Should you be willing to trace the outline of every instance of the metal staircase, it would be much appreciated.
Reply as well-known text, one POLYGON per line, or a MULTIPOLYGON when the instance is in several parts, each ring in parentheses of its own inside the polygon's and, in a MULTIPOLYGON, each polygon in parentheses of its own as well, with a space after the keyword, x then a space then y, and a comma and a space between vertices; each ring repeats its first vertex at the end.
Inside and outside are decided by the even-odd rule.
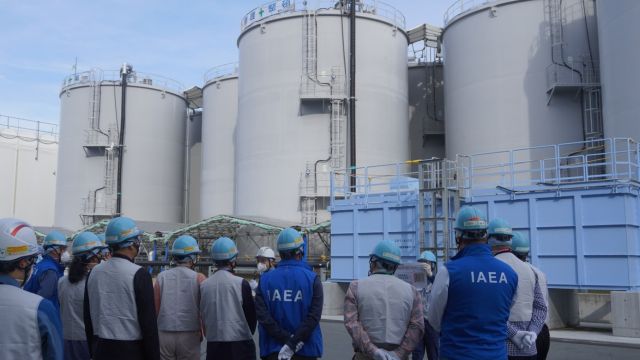
POLYGON ((451 234, 455 220, 455 214, 459 211, 460 201, 460 189, 457 179, 459 180, 457 162, 449 160, 436 158, 429 160, 423 160, 418 163, 419 193, 418 201, 419 213, 419 229, 420 251, 430 250, 438 257, 447 261, 452 251, 451 246, 451 234), (430 236, 427 240, 427 231, 430 236))

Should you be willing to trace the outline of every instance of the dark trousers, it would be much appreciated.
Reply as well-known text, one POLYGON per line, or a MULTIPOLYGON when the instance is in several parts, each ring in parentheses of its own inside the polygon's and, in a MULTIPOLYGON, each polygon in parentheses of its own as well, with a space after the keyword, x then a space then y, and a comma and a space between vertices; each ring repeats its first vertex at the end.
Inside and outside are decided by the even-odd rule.
POLYGON ((427 360, 438 360, 439 356, 439 335, 432 327, 428 322, 427 319, 424 319, 425 329, 424 335, 417 345, 416 348, 412 353, 412 360, 422 360, 424 356, 426 348, 427 360))
POLYGON ((141 360, 145 359, 142 341, 126 341, 102 339, 98 338, 94 343, 92 353, 93 355, 92 360, 111 360, 115 359, 122 360, 141 360))
MULTIPOLYGON (((292 360, 315 360, 318 358, 312 357, 307 357, 298 355, 294 355, 292 358, 292 360)), ((274 353, 260 359, 264 360, 278 360, 278 353, 274 353)))
POLYGON ((64 340, 64 354, 65 360, 90 360, 91 358, 89 352, 88 345, 87 341, 64 340))
POLYGON ((256 360, 256 350, 254 340, 245 340, 247 341, 225 342, 207 342, 207 360, 256 360))
POLYGON ((542 329, 538 335, 536 342, 537 354, 537 360, 546 360, 550 347, 550 334, 548 326, 545 324, 542 329))
POLYGON ((508 356, 508 359, 511 360, 536 360, 537 358, 537 356, 535 355, 531 356, 508 356))

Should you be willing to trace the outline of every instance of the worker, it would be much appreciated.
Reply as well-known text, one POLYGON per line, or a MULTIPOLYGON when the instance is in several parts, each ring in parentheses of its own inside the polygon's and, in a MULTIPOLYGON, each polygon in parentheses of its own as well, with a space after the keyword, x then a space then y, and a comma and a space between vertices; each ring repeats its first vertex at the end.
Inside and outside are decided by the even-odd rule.
POLYGON ((418 344, 412 354, 412 360, 422 360, 426 351, 428 360, 438 360, 439 344, 439 338, 438 334, 428 322, 427 319, 427 314, 429 306, 432 286, 437 272, 437 260, 435 254, 428 250, 421 253, 418 261, 423 267, 425 271, 427 283, 426 287, 420 290, 423 303, 424 327, 424 336, 419 340, 418 344))
POLYGON ((51 301, 59 312, 60 306, 58 296, 58 281, 64 274, 63 254, 67 251, 67 240, 65 235, 57 231, 53 231, 46 235, 42 245, 45 253, 40 261, 34 267, 31 275, 27 282, 24 286, 24 290, 37 294, 51 301))
MULTIPOLYGON (((513 235, 511 247, 513 254, 521 260, 521 261, 526 262, 530 251, 530 241, 522 234, 518 232, 514 232, 513 235)), ((542 360, 546 360, 550 346, 550 336, 549 329, 546 323, 548 319, 548 311, 545 319, 545 323, 542 328, 536 339, 537 359, 542 360)), ((537 276, 540 288, 543 294, 543 296, 547 305, 547 309, 549 309, 549 297, 546 276, 542 271, 529 263, 529 265, 537 276)))
POLYGON ((51 302, 38 295, 20 289, 20 283, 24 284, 39 253, 35 232, 30 226, 21 220, 5 218, 0 220, 0 309, 0 323, 4 327, 0 334, 0 359, 62 360, 64 356, 64 351, 61 325, 58 311, 51 302))
POLYGON ((90 355, 84 326, 83 311, 83 306, 86 276, 90 270, 103 260, 103 244, 93 232, 83 232, 75 236, 71 249, 73 257, 68 274, 58 281, 58 291, 61 309, 61 316, 63 328, 65 359, 70 360, 90 360, 90 355))
POLYGON ((200 343, 202 339, 200 312, 200 284, 207 278, 202 274, 194 271, 200 249, 196 239, 188 235, 182 235, 175 240, 171 249, 172 263, 176 265, 171 269, 160 273, 157 277, 154 287, 154 293, 159 333, 161 360, 195 360, 200 359, 200 343))
POLYGON ((249 283, 244 279, 234 274, 238 252, 235 242, 228 237, 220 237, 211 245, 210 255, 215 264, 216 270, 213 275, 203 282, 200 287, 200 309, 207 341, 207 360, 227 359, 242 360, 254 360, 256 356, 255 344, 252 338, 256 328, 256 314, 254 301, 249 283))
MULTIPOLYGON (((270 247, 265 246, 259 249, 256 255, 256 266, 258 278, 263 274, 274 269, 276 260, 275 253, 270 247)), ((253 292, 255 290, 258 284, 257 280, 251 279, 250 284, 253 292)))
POLYGON ((438 271, 431 292, 431 300, 427 314, 427 320, 434 330, 440 333, 440 357, 446 359, 506 359, 507 322, 518 282, 517 275, 509 266, 494 258, 487 243, 487 222, 483 213, 476 208, 465 206, 460 209, 454 228, 458 253, 438 271))
POLYGON ((84 301, 84 313, 85 329, 90 351, 94 360, 109 359, 127 360, 132 359, 159 360, 159 345, 152 279, 147 271, 133 262, 140 249, 142 233, 131 218, 123 217, 116 217, 109 222, 106 229, 106 242, 112 253, 112 258, 94 267, 87 277, 84 301))
POLYGON ((541 330, 546 318, 547 308, 540 286, 534 271, 526 264, 521 261, 511 252, 512 238, 512 228, 505 220, 497 218, 491 221, 488 228, 489 243, 496 258, 509 266, 516 272, 518 280, 516 293, 509 317, 508 326, 508 337, 507 341, 508 355, 510 359, 537 359, 536 343, 537 335, 541 330))
POLYGON ((355 354, 353 358, 357 360, 372 359, 378 360, 407 359, 422 337, 424 332, 423 311, 422 300, 416 288, 393 275, 401 261, 401 250, 393 241, 383 240, 375 246, 369 258, 369 277, 351 282, 345 296, 344 313, 344 320, 345 326, 352 339, 355 354))
POLYGON ((259 325, 260 355, 262 359, 271 360, 303 359, 308 360, 322 357, 323 349, 322 333, 319 324, 321 317, 323 305, 323 288, 320 280, 304 260, 304 241, 302 235, 296 230, 292 228, 285 228, 279 234, 277 240, 277 247, 281 260, 275 269, 263 274, 256 290, 256 306, 259 325))

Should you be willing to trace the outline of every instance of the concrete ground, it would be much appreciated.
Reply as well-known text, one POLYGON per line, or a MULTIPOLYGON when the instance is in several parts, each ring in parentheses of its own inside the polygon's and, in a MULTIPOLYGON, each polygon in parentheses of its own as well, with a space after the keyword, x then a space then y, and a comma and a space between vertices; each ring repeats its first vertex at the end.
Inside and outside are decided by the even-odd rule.
MULTIPOLYGON (((548 360, 599 360, 603 359, 618 360, 640 360, 640 340, 630 340, 623 342, 618 338, 612 337, 603 333, 580 331, 561 330, 552 332, 552 340, 548 360)), ((324 341, 324 354, 323 359, 336 360, 346 360, 351 359, 353 352, 350 338, 342 322, 333 320, 322 320, 321 325, 324 341)), ((206 343, 203 342, 203 360, 205 359, 206 343)), ((255 343, 258 348, 258 338, 256 330, 255 343)))

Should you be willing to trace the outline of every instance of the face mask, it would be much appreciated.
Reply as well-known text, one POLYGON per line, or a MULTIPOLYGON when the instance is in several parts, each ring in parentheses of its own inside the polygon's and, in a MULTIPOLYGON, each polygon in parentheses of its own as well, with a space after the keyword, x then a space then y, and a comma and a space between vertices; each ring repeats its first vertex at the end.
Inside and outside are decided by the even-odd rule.
POLYGON ((70 253, 66 251, 64 252, 63 252, 60 258, 61 260, 59 261, 63 264, 66 264, 71 262, 72 258, 73 257, 69 254, 70 253))
POLYGON ((266 264, 262 263, 258 263, 257 266, 257 271, 261 274, 267 271, 268 270, 268 266, 266 264))

